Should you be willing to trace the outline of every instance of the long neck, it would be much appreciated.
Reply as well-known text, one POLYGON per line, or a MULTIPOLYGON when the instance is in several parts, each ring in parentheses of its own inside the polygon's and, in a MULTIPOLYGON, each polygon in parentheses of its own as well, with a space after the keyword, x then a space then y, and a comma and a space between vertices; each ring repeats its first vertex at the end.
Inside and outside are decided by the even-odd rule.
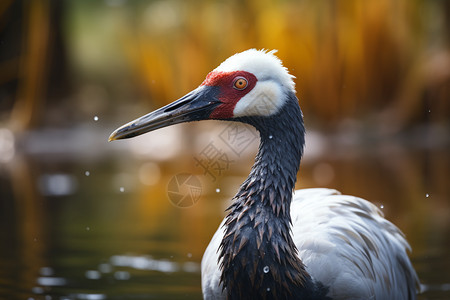
POLYGON ((289 100, 278 114, 272 118, 255 118, 242 120, 255 126, 260 133, 261 142, 255 162, 248 178, 241 186, 229 210, 225 225, 225 235, 220 248, 221 265, 222 273, 221 280, 229 299, 290 299, 310 295, 311 286, 311 279, 297 255, 297 251, 291 235, 291 228, 290 205, 304 144, 304 130, 301 112, 295 96, 291 95, 289 100))

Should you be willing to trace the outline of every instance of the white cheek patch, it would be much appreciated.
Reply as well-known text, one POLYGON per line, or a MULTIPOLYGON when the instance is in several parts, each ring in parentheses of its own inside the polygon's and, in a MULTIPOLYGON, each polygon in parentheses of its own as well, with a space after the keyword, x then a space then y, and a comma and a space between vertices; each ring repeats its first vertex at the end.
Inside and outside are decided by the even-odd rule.
POLYGON ((257 83, 253 89, 248 94, 243 97, 237 102, 233 112, 234 117, 257 116, 269 116, 275 114, 283 105, 285 101, 285 98, 278 84, 272 81, 262 81, 257 83))

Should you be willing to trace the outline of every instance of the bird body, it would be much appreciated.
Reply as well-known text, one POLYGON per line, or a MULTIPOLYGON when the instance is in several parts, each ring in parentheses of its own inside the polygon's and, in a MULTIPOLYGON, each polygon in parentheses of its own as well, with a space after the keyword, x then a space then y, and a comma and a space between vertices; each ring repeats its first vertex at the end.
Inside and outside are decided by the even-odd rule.
POLYGON ((202 260, 202 286, 204 299, 415 299, 418 279, 406 253, 410 248, 400 230, 384 218, 379 210, 370 202, 356 197, 340 195, 337 191, 326 189, 311 189, 296 191, 294 196, 294 188, 305 142, 305 130, 292 76, 272 52, 251 49, 230 57, 210 73, 199 87, 178 100, 119 128, 111 135, 110 140, 126 138, 178 123, 210 119, 241 122, 254 126, 260 134, 260 146, 253 166, 248 177, 241 186, 228 209, 228 213, 209 245, 202 260))
MULTIPOLYGON (((346 195, 341 195, 337 190, 321 188, 312 188, 295 191, 291 207, 292 230, 293 240, 298 250, 298 256, 315 282, 320 282, 328 288, 327 296, 332 299, 414 299, 417 279, 405 251, 409 246, 400 230, 384 218, 382 212, 373 204, 363 199, 346 195)), ((219 256, 217 251, 224 235, 224 220, 213 237, 204 254, 202 262, 202 286, 205 299, 226 299, 226 295, 222 290, 217 288, 220 284, 221 271, 217 263, 219 256)), ((259 271, 259 275, 263 276, 265 271, 259 271)))

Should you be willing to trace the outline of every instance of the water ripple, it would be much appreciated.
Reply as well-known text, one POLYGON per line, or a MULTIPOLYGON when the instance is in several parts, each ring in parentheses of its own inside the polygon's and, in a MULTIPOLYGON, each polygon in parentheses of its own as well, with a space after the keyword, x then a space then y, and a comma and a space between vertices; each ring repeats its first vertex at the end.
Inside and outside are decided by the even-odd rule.
POLYGON ((170 273, 182 271, 192 273, 200 273, 200 264, 193 262, 183 262, 185 263, 175 262, 164 259, 155 259, 150 256, 142 256, 120 255, 113 255, 110 259, 112 265, 120 267, 128 267, 141 270, 148 270, 159 271, 165 273, 170 273))

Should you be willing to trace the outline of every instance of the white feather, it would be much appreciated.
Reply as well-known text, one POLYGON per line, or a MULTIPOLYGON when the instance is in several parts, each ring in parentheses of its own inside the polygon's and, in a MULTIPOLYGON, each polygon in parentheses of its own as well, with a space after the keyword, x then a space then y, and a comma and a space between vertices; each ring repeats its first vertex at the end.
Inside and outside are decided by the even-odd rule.
POLYGON ((202 285, 203 297, 205 299, 211 299, 226 300, 226 293, 222 293, 222 285, 220 285, 220 278, 221 274, 218 263, 219 259, 218 249, 223 238, 224 234, 224 228, 225 218, 221 223, 218 229, 211 240, 207 248, 204 253, 201 264, 202 285))
POLYGON ((258 80, 254 88, 237 102, 233 112, 233 117, 254 116, 269 116, 277 113, 279 109, 283 106, 286 100, 285 91, 291 91, 295 93, 295 84, 293 80, 294 76, 290 75, 287 69, 282 64, 281 60, 273 54, 277 51, 273 50, 268 52, 264 50, 249 49, 249 50, 231 56, 218 66, 213 72, 225 72, 244 71, 252 73, 258 80))
MULTIPOLYGON (((291 207, 292 228, 293 240, 299 251, 298 255, 315 281, 319 281, 329 288, 328 296, 334 299, 414 299, 416 292, 414 288, 418 286, 418 278, 408 258, 407 253, 410 248, 401 231, 394 225, 385 219, 378 208, 366 200, 352 196, 342 195, 337 190, 325 189, 303 189, 295 192, 291 207)), ((220 274, 218 263, 219 257, 217 251, 224 234, 223 221, 206 250, 202 260, 202 286, 204 299, 226 299, 219 284, 220 274)))
POLYGON ((233 112, 234 117, 253 116, 269 116, 277 113, 279 109, 283 106, 286 99, 283 95, 282 91, 279 86, 280 85, 271 80, 266 81, 258 82, 254 88, 246 95, 239 100, 236 105, 233 112))
POLYGON ((282 64, 281 60, 275 56, 276 50, 268 51, 262 50, 250 49, 243 52, 233 55, 220 64, 214 71, 221 72, 246 71, 255 75, 258 79, 258 81, 262 81, 270 79, 276 80, 282 86, 295 92, 295 84, 293 80, 295 77, 289 73, 287 69, 282 64))

